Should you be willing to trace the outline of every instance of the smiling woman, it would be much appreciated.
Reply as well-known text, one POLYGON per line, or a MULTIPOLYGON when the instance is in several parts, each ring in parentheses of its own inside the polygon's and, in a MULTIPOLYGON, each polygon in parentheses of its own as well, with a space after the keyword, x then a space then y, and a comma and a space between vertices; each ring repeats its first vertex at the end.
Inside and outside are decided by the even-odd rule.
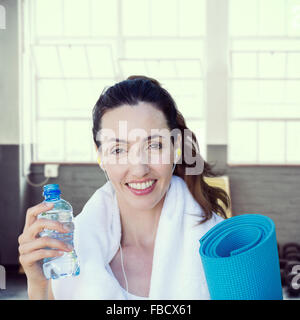
POLYGON ((171 96, 156 80, 142 76, 131 76, 126 80, 114 85, 101 94, 93 110, 93 138, 99 157, 99 163, 108 181, 94 193, 74 220, 74 248, 78 255, 81 271, 79 276, 47 281, 42 274, 38 261, 42 255, 55 255, 57 250, 39 250, 39 256, 34 249, 45 245, 65 250, 61 243, 43 243, 36 239, 27 243, 41 227, 35 217, 40 213, 50 209, 41 204, 28 210, 27 217, 32 224, 24 229, 23 234, 19 238, 21 259, 28 281, 29 298, 80 299, 209 299, 209 294, 199 252, 199 239, 211 228, 226 217, 225 211, 218 201, 222 202, 228 208, 230 204, 229 196, 221 188, 209 186, 203 178, 215 176, 210 165, 202 159, 195 134, 187 128, 185 121, 171 96))
POLYGON ((173 173, 184 181, 195 201, 199 204, 203 211, 202 219, 199 224, 203 224, 217 214, 226 219, 226 212, 217 200, 221 200, 227 208, 231 205, 229 197, 221 188, 209 186, 203 178, 216 176, 209 164, 202 159, 195 134, 187 128, 185 121, 170 94, 160 84, 157 80, 143 76, 131 76, 126 80, 118 83, 104 91, 100 96, 93 110, 93 135, 95 146, 99 155, 99 163, 104 172, 107 179, 114 188, 120 212, 122 235, 120 241, 120 248, 109 263, 110 269, 122 287, 126 287, 128 296, 128 281, 130 285, 130 291, 138 295, 130 298, 149 297, 155 240, 161 214, 170 186, 173 173), (124 270, 123 255, 127 258, 124 270))

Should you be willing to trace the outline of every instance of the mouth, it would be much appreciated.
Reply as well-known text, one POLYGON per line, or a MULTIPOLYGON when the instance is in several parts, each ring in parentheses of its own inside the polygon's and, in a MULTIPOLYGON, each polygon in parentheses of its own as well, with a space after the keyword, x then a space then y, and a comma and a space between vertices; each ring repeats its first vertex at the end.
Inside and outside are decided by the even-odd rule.
POLYGON ((147 183, 138 184, 134 183, 127 183, 125 184, 127 187, 133 194, 138 195, 145 195, 151 193, 154 189, 156 185, 157 179, 152 179, 154 180, 147 181, 147 183))

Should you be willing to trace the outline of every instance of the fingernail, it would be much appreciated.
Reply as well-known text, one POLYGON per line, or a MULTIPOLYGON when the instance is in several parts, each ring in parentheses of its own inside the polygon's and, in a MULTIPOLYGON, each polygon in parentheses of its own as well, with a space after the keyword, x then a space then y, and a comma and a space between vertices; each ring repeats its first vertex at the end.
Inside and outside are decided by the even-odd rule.
POLYGON ((58 251, 59 256, 60 255, 62 255, 66 252, 62 251, 58 251))
POLYGON ((67 246, 69 250, 73 250, 73 246, 72 246, 69 244, 67 244, 67 246))

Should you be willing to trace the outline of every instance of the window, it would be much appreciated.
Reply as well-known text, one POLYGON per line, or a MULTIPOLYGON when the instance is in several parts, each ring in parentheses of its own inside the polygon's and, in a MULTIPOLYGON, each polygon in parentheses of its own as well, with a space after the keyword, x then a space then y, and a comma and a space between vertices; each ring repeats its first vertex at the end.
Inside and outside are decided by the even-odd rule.
POLYGON ((300 31, 300 0, 230 0, 229 13, 230 29, 230 91, 229 114, 228 163, 233 164, 300 164, 300 70, 300 43, 299 39, 300 31))
POLYGON ((24 132, 34 141, 32 160, 36 162, 95 162, 96 157, 92 137, 92 109, 103 89, 134 74, 141 74, 157 78, 171 94, 187 121, 187 125, 197 136, 202 154, 205 158, 204 70, 205 0, 130 0, 126 1, 116 0, 88 0, 84 1, 72 0, 26 0, 24 4, 23 101, 23 112, 34 127, 24 126, 24 132))

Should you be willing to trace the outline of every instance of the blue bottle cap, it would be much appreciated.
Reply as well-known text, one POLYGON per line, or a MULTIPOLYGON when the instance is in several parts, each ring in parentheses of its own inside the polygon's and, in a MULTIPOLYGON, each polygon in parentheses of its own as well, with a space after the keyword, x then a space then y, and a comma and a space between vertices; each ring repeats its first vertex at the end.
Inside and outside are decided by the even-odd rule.
POLYGON ((43 187, 44 192, 43 193, 44 196, 51 194, 55 194, 57 195, 61 194, 61 192, 59 188, 59 185, 57 184, 48 184, 43 187))

